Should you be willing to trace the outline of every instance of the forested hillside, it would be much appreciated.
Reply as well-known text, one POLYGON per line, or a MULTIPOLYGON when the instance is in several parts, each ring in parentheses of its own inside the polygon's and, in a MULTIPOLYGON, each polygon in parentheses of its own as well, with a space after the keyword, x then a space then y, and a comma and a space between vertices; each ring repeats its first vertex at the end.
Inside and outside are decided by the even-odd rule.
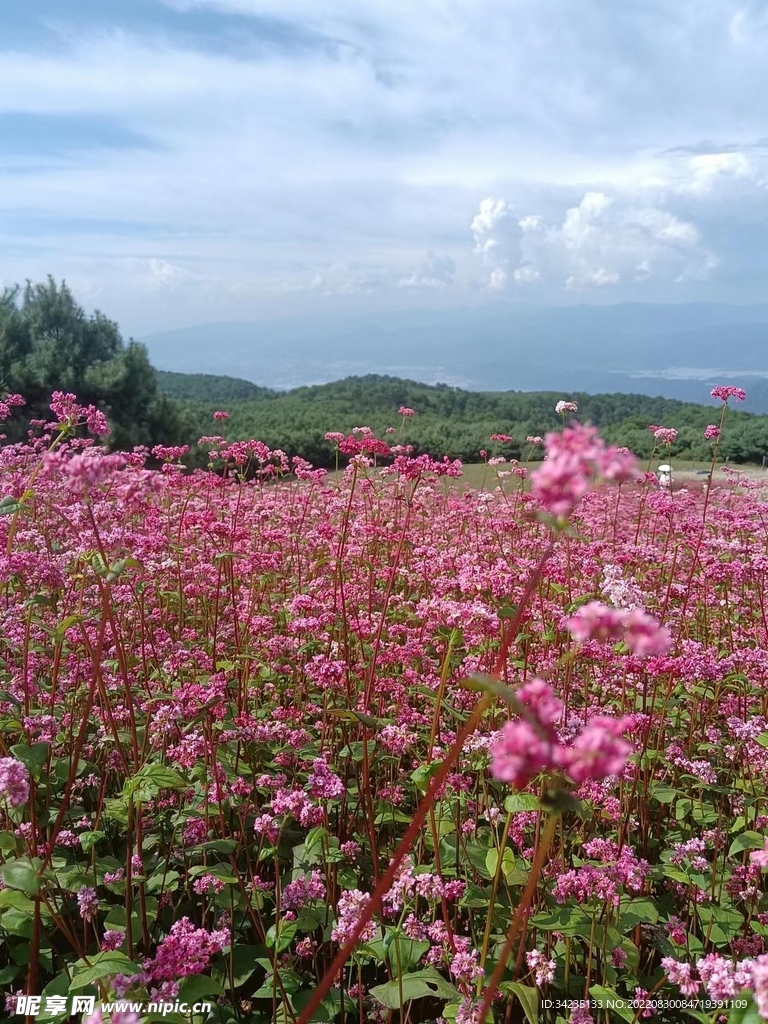
MULTIPOLYGON (((335 464, 335 452, 325 433, 369 426, 381 435, 389 426, 397 429, 397 441, 438 458, 445 454, 473 463, 482 459, 482 451, 514 458, 537 456, 525 442, 529 435, 542 435, 560 425, 553 406, 563 397, 578 402, 580 421, 598 426, 606 440, 629 447, 641 457, 649 454, 653 443, 648 424, 674 427, 679 434, 669 453, 672 458, 707 459, 711 448, 702 431, 717 416, 712 407, 632 394, 564 394, 560 392, 473 392, 441 384, 433 386, 388 376, 349 377, 333 383, 278 392, 239 378, 155 371, 142 344, 123 341, 117 324, 98 311, 87 315, 66 285, 50 278, 44 283, 6 290, 0 296, 0 387, 23 395, 28 402, 3 429, 11 441, 24 437, 30 420, 48 418, 49 397, 54 390, 74 392, 82 403, 97 405, 107 413, 112 432, 109 443, 115 448, 129 448, 137 444, 190 444, 189 466, 206 465, 206 452, 195 448, 197 438, 221 431, 223 421, 213 422, 213 411, 227 411, 225 430, 228 440, 254 438, 323 467, 335 464), (512 442, 490 442, 493 434, 511 435, 512 442), (399 407, 414 409, 415 416, 399 416, 399 407)), ((734 462, 761 462, 768 449, 768 417, 732 411, 720 453, 734 462)), ((702 386, 702 402, 709 396, 702 386)))
POLYGON ((246 380, 229 376, 156 370, 157 382, 161 391, 170 397, 180 399, 193 399, 205 402, 217 403, 261 397, 271 393, 271 389, 261 387, 246 380))
MULTIPOLYGON (((291 454, 298 453, 319 465, 331 465, 334 447, 323 437, 328 430, 348 432, 355 426, 369 426, 381 434, 389 425, 397 428, 399 441, 436 457, 446 454, 469 462, 480 461, 482 450, 519 459, 530 451, 525 438, 558 428, 560 421, 553 408, 563 396, 578 403, 580 421, 598 426, 606 440, 629 447, 640 456, 649 455, 654 441, 647 427, 651 424, 677 428, 679 436, 670 450, 671 457, 706 460, 712 449, 703 436, 704 428, 717 417, 712 407, 632 394, 585 395, 550 392, 471 392, 443 385, 432 386, 391 377, 371 375, 279 393, 270 391, 253 400, 233 401, 228 406, 227 438, 258 438, 291 454), (513 442, 502 444, 490 442, 491 434, 511 434, 513 442), (414 417, 398 416, 400 406, 414 409, 414 417)), ((720 451, 733 462, 761 462, 768 449, 768 417, 731 411, 728 431, 720 451)), ((185 418, 195 421, 201 434, 210 433, 214 403, 182 402, 185 418)))

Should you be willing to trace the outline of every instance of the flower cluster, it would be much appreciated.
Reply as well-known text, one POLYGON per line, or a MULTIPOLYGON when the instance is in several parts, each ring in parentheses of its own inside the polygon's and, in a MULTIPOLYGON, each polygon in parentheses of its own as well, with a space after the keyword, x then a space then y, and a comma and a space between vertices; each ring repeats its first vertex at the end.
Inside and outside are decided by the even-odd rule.
POLYGON ((564 708, 550 686, 539 678, 517 689, 516 696, 526 717, 505 724, 491 747, 491 771, 494 777, 518 788, 524 788, 532 778, 542 772, 563 770, 577 783, 602 779, 621 772, 632 749, 631 743, 622 738, 632 723, 628 717, 615 718, 604 715, 595 716, 579 733, 570 745, 560 743, 556 728, 561 720, 564 708))
POLYGON ((613 608, 595 600, 584 605, 572 616, 566 619, 565 623, 573 638, 581 643, 591 640, 606 642, 624 641, 632 652, 641 656, 667 653, 671 645, 671 635, 668 628, 662 625, 654 618, 638 607, 624 608, 613 608))

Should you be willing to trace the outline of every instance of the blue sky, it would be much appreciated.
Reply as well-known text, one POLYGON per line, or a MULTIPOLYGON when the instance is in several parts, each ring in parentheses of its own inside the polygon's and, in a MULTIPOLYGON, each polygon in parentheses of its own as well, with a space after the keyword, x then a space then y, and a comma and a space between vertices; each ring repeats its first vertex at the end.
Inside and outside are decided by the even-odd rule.
POLYGON ((4 9, 0 54, 0 280, 7 284, 50 274, 68 279, 85 306, 102 308, 132 335, 209 320, 514 301, 540 304, 625 301, 768 301, 768 114, 768 0, 222 0, 27 0, 4 9))

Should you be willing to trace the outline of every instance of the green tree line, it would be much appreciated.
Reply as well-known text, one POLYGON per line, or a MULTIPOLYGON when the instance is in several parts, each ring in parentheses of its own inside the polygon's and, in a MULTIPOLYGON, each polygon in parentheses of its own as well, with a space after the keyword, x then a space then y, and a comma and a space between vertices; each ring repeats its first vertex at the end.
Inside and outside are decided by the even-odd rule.
MULTIPOLYGON (((323 438, 327 431, 350 432, 354 426, 369 426, 381 437, 388 426, 396 428, 396 442, 413 445, 415 452, 440 457, 445 454, 473 463, 482 460, 481 452, 518 459, 529 455, 528 436, 541 436, 562 426, 554 405, 563 398, 579 403, 578 420, 597 426, 605 440, 631 448, 641 459, 650 456, 654 443, 649 424, 678 429, 677 441, 664 452, 674 459, 708 460, 712 445, 702 437, 705 426, 718 420, 717 407, 633 394, 569 395, 553 392, 473 392, 440 384, 434 386, 382 375, 369 375, 283 392, 268 392, 256 398, 222 403, 181 400, 186 417, 198 423, 201 435, 211 432, 213 409, 224 408, 231 414, 225 430, 229 439, 254 437, 291 454, 300 454, 317 465, 333 465, 333 446, 323 438), (491 442, 491 434, 507 434, 514 439, 508 443, 491 442), (398 416, 400 406, 414 409, 414 417, 398 416)), ((720 452, 735 463, 760 463, 768 450, 768 417, 730 410, 720 452)))
POLYGON ((7 392, 22 394, 27 403, 4 429, 10 441, 24 438, 30 419, 50 419, 49 402, 52 391, 74 392, 82 403, 98 405, 107 415, 112 429, 111 445, 122 450, 139 444, 176 443, 190 434, 190 424, 184 421, 179 406, 159 389, 156 373, 143 346, 133 341, 124 344, 117 325, 100 312, 87 315, 65 283, 57 284, 50 276, 46 282, 4 289, 0 294, 0 385, 7 392))
MULTIPOLYGON (((96 404, 106 412, 112 428, 111 447, 124 450, 138 444, 191 444, 189 465, 206 465, 207 454, 194 446, 198 437, 221 432, 222 422, 213 420, 213 411, 224 410, 231 416, 223 425, 228 440, 254 438, 325 467, 335 464, 334 448, 325 438, 326 431, 350 432, 355 426, 369 426, 382 437, 387 427, 395 427, 394 441, 414 446, 414 452, 478 462, 482 451, 518 459, 529 454, 525 438, 561 428, 554 404, 564 398, 579 403, 578 419, 595 425, 608 441, 629 447, 641 458, 649 455, 654 442, 648 424, 677 428, 678 439, 668 452, 670 458, 707 460, 712 446, 703 437, 704 428, 717 419, 716 407, 632 394, 568 395, 552 392, 473 392, 442 384, 433 386, 383 375, 352 377, 331 383, 278 392, 238 378, 155 371, 142 344, 123 340, 117 324, 98 311, 87 315, 65 283, 47 282, 6 289, 0 294, 0 388, 22 394, 28 402, 4 428, 9 440, 24 438, 30 419, 48 418, 48 404, 53 390, 72 391, 81 402, 96 404), (512 442, 490 442, 491 434, 511 435, 512 442), (397 415, 401 405, 416 410, 412 418, 397 415)), ((730 411, 720 453, 735 463, 760 463, 768 451, 768 416, 730 411)))

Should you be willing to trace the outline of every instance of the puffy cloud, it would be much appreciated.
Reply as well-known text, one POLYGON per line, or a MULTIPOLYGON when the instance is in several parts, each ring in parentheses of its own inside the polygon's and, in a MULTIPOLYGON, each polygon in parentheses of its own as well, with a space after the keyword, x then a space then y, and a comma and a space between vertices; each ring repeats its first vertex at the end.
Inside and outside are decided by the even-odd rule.
POLYGON ((691 176, 688 186, 689 190, 700 195, 711 192, 716 185, 724 180, 755 180, 760 175, 755 165, 743 152, 734 152, 707 153, 696 155, 689 160, 689 167, 691 176))
POLYGON ((398 282, 398 287, 402 288, 423 289, 445 288, 453 283, 456 270, 455 261, 449 256, 441 256, 430 251, 419 270, 408 276, 401 278, 398 282))
POLYGON ((577 206, 569 207, 561 224, 549 224, 542 217, 529 215, 517 222, 522 234, 520 245, 522 260, 512 276, 517 283, 526 284, 542 280, 556 281, 570 291, 598 289, 617 285, 624 280, 640 282, 654 279, 671 282, 703 278, 717 265, 716 257, 703 245, 698 229, 667 210, 647 205, 637 205, 632 199, 607 195, 600 192, 587 192, 577 206))
POLYGON ((0 274, 9 281, 53 273, 93 284, 100 306, 121 320, 127 332, 196 319, 285 315, 316 308, 319 296, 357 296, 361 306, 409 304, 452 302, 480 268, 486 291, 534 287, 545 301, 567 287, 616 297, 677 298, 673 281, 703 279, 712 268, 711 237, 727 271, 684 297, 743 301, 764 299, 768 252, 760 226, 768 220, 767 150, 761 105, 743 101, 768 88, 768 20, 764 0, 647 0, 642 5, 552 0, 512 4, 505 0, 183 0, 136 4, 122 0, 91 19, 63 3, 55 21, 41 22, 34 4, 15 4, 0 41, 0 206, 6 243, 0 256, 0 274), (425 248, 455 259, 455 271, 423 261, 425 248), (136 259, 124 282, 108 261, 136 259))
POLYGON ((491 273, 487 288, 491 292, 503 291, 506 287, 508 278, 507 272, 502 267, 496 267, 491 273))
POLYGON ((308 284, 297 289, 328 297, 332 296, 371 295, 390 285, 392 281, 392 273, 380 268, 352 269, 346 263, 336 262, 312 277, 308 284))
POLYGON ((147 262, 152 284, 158 287, 163 287, 174 283, 187 276, 185 271, 180 267, 166 260, 158 258, 152 258, 147 262))
POLYGON ((513 210, 506 200, 487 197, 480 202, 478 213, 474 217, 471 224, 471 231, 475 241, 474 252, 481 256, 484 264, 492 269, 486 285, 486 290, 493 292, 503 291, 507 287, 508 275, 505 268, 509 261, 510 232, 519 235, 511 215, 513 210))
POLYGON ((478 213, 474 217, 471 225, 471 229, 475 239, 478 251, 485 251, 494 244, 493 233, 498 226, 511 212, 510 207, 504 199, 496 199, 489 197, 481 201, 478 213))

